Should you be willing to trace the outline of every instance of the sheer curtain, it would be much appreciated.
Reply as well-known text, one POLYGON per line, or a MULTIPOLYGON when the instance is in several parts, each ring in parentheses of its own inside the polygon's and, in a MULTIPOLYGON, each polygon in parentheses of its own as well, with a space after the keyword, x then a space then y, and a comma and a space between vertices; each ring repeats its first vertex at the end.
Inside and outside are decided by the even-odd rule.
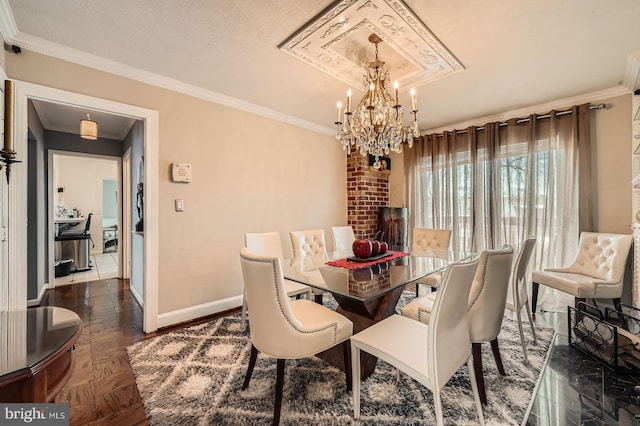
MULTIPOLYGON (((511 243, 517 251, 526 237, 537 236, 536 251, 529 270, 568 265, 575 256, 580 231, 592 229, 590 162, 589 104, 584 104, 562 113, 552 111, 543 117, 532 115, 527 118, 500 123, 487 123, 483 127, 423 136, 416 142, 414 148, 405 151, 406 198, 411 226, 452 230, 452 249, 480 251, 511 243)), ((557 310, 573 302, 569 296, 541 285, 539 296, 540 309, 557 310)))

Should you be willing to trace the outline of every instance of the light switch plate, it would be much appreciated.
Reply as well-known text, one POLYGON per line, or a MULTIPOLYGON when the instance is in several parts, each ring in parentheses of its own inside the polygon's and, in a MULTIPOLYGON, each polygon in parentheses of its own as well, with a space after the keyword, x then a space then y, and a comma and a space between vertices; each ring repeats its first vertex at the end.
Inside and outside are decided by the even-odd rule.
POLYGON ((184 200, 182 199, 175 199, 175 211, 178 212, 183 212, 184 210, 184 200))

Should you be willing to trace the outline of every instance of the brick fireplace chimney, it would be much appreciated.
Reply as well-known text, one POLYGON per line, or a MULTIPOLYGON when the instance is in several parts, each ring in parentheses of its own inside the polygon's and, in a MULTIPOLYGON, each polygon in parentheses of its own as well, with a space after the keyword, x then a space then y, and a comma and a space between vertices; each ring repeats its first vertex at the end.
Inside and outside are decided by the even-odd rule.
POLYGON ((347 203, 348 225, 352 225, 356 238, 373 238, 378 230, 378 212, 380 207, 385 207, 389 205, 389 175, 381 172, 369 170, 369 161, 368 156, 363 156, 358 153, 352 153, 347 159, 347 203))

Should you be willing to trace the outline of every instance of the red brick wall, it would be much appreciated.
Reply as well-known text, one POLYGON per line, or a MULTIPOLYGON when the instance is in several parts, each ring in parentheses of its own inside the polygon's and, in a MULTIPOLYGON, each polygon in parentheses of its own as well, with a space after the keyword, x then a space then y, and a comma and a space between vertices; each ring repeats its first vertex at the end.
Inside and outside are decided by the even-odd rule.
POLYGON ((362 156, 358 153, 353 153, 347 159, 347 204, 348 224, 353 227, 356 238, 373 238, 377 230, 377 221, 379 208, 389 206, 389 175, 384 173, 369 171, 368 162, 368 156, 362 156))

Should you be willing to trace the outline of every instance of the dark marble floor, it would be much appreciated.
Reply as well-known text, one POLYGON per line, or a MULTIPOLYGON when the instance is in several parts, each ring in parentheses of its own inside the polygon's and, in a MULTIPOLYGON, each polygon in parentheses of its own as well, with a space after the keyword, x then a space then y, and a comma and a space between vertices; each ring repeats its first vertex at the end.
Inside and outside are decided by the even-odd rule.
POLYGON ((539 313, 536 322, 557 326, 557 333, 553 341, 548 364, 544 371, 527 423, 529 425, 551 426, 560 425, 640 425, 640 396, 634 391, 634 387, 640 384, 640 371, 629 370, 614 372, 569 344, 567 320, 566 314, 552 313, 539 313))

